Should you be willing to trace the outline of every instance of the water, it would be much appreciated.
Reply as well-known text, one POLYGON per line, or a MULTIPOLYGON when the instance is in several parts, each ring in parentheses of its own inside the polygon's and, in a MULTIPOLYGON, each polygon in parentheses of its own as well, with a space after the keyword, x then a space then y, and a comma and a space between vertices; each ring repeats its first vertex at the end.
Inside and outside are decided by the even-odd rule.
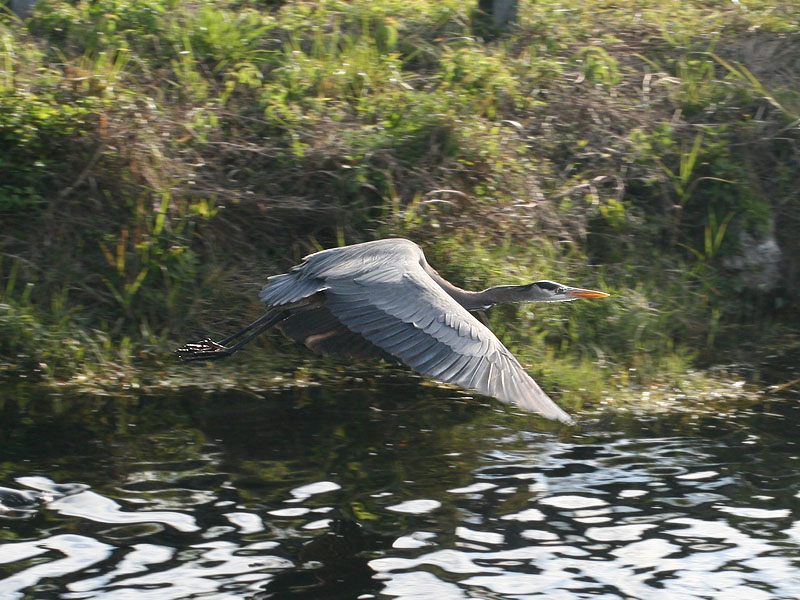
POLYGON ((578 429, 560 429, 450 391, 426 386, 404 374, 346 385, 298 389, 261 398, 238 395, 185 394, 166 397, 69 397, 8 388, 0 401, 0 598, 84 599, 273 598, 302 599, 630 598, 679 600, 700 598, 785 599, 800 597, 800 406, 795 399, 776 399, 719 413, 714 409, 596 415, 578 429))

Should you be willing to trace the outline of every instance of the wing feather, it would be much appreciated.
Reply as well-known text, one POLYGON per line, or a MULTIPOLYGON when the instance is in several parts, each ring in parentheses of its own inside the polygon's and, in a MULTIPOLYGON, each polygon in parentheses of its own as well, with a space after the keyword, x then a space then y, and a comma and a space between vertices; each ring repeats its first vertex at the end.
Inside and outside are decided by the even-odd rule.
POLYGON ((430 349, 416 359, 418 364, 417 368, 432 377, 434 372, 439 372, 436 368, 440 363, 453 355, 452 350, 445 345, 438 343, 433 343, 430 349))
POLYGON ((471 357, 462 355, 456 355, 457 359, 453 364, 437 376, 439 380, 455 383, 461 372, 468 367, 471 357))
MULTIPOLYGON (((402 334, 392 336, 382 343, 382 347, 391 348, 391 352, 396 356, 401 356, 411 351, 420 344, 420 339, 421 331, 405 323, 406 329, 402 334)), ((375 336, 377 340, 380 336, 375 336)))

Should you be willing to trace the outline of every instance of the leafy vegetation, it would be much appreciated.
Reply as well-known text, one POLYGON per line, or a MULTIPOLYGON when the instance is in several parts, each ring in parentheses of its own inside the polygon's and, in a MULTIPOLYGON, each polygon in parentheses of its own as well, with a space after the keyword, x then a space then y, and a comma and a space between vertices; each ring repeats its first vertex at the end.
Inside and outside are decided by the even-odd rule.
MULTIPOLYGON (((420 242, 440 272, 466 288, 546 277, 610 291, 612 300, 552 307, 504 307, 487 315, 493 328, 551 389, 583 390, 594 399, 613 381, 644 384, 697 363, 751 359, 756 335, 762 348, 775 345, 796 313, 800 266, 796 189, 800 82, 788 68, 800 53, 792 37, 800 27, 800 8, 758 0, 721 5, 698 2, 523 1, 514 30, 490 40, 480 39, 480 20, 471 7, 453 0, 262 2, 118 0, 60 2, 44 0, 24 25, 9 15, 0 18, 0 277, 0 352, 6 372, 39 372, 47 380, 136 379, 171 364, 170 348, 200 333, 226 330, 259 313, 255 292, 268 273, 282 271, 310 250, 399 234, 420 242), (771 240, 781 243, 783 278, 766 278, 768 267, 749 251, 771 240)), ((284 341, 262 341, 285 352, 284 341)))

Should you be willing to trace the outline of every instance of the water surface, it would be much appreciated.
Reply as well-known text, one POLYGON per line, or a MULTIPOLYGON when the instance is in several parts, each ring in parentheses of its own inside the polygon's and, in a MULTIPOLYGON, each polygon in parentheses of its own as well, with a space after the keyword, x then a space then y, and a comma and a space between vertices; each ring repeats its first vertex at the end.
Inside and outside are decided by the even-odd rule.
POLYGON ((800 408, 793 398, 722 410, 595 414, 578 428, 559 428, 452 391, 426 386, 402 374, 348 385, 298 389, 259 397, 194 393, 168 397, 73 397, 8 388, 0 400, 0 598, 134 598, 162 600, 184 598, 405 598, 692 599, 701 598, 786 599, 800 597, 800 408))

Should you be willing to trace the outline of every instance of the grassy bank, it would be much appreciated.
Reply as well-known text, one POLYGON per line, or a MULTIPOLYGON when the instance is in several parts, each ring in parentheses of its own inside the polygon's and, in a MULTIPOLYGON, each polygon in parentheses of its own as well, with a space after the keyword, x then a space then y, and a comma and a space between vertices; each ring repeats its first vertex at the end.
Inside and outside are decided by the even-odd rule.
MULTIPOLYGON (((694 365, 754 360, 760 350, 799 346, 786 332, 796 324, 800 278, 800 209, 797 198, 800 79, 790 68, 800 54, 800 8, 758 0, 721 5, 703 2, 522 2, 514 31, 485 41, 480 19, 462 1, 181 2, 162 0, 45 1, 24 25, 7 16, 0 22, 0 360, 3 370, 58 381, 140 382, 174 373, 170 349, 205 332, 225 332, 260 313, 256 295, 267 274, 282 271, 313 249, 392 235, 406 235, 425 247, 431 264, 466 288, 545 277, 609 291, 612 300, 555 307, 495 308, 488 316, 492 327, 550 389, 580 390, 595 400, 612 382, 643 385, 694 365), (750 250, 776 240, 782 252, 780 277, 768 278, 770 266, 750 250)), ((249 353, 256 366, 290 350, 281 339, 264 339, 266 351, 249 353)))

